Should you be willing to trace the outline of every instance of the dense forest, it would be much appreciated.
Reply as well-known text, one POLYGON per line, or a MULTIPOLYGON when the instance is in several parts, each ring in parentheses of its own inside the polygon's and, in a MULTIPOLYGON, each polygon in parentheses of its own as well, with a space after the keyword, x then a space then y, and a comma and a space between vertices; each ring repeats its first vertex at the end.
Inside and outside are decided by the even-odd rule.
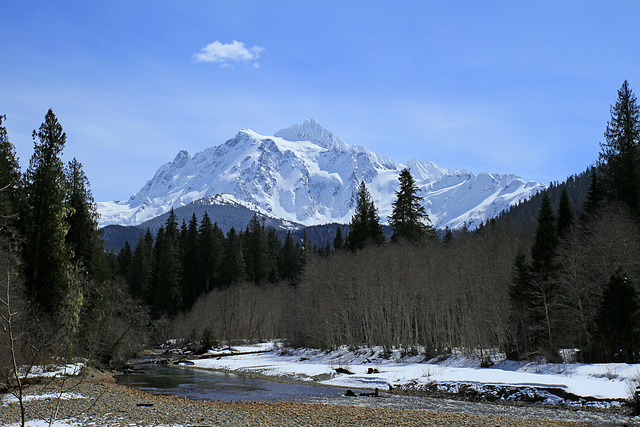
POLYGON ((67 137, 51 109, 39 129, 33 132, 34 152, 24 174, 0 116, 0 314, 0 380, 9 376, 14 362, 27 364, 55 356, 86 357, 102 365, 126 360, 143 344, 153 345, 175 337, 202 351, 218 340, 285 338, 290 345, 329 348, 344 345, 355 347, 376 345, 435 356, 455 348, 466 350, 497 349, 514 359, 546 358, 557 361, 559 349, 577 349, 577 361, 637 361, 640 357, 640 221, 640 116, 636 98, 625 80, 612 107, 598 159, 587 170, 515 207, 475 230, 449 230, 436 237, 409 169, 402 170, 389 224, 392 236, 388 239, 364 181, 357 191, 357 207, 347 230, 337 226, 333 240, 319 248, 289 233, 283 239, 255 215, 244 230, 230 229, 225 235, 209 215, 179 223, 172 212, 155 236, 149 231, 132 245, 127 242, 117 254, 105 250, 97 224, 98 214, 81 164, 76 158, 65 165, 61 159, 67 137))

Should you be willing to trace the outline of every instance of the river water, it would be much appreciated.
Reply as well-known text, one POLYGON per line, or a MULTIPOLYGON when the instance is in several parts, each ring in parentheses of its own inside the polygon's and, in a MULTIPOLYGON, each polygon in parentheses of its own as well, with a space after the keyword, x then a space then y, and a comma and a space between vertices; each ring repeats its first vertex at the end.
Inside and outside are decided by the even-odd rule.
POLYGON ((117 375, 115 382, 154 394, 179 396, 197 400, 207 400, 231 402, 248 401, 274 402, 289 401, 306 401, 313 399, 335 398, 344 393, 342 389, 309 385, 291 384, 265 380, 239 374, 165 365, 145 364, 138 366, 137 372, 117 375))
MULTIPOLYGON (((536 406, 520 406, 463 401, 448 399, 399 395, 381 392, 379 397, 348 397, 344 395, 346 389, 341 388, 270 381, 234 373, 211 371, 186 367, 151 364, 142 364, 137 366, 136 372, 116 375, 117 383, 154 394, 179 396, 197 400, 204 400, 230 402, 249 401, 274 402, 286 401, 325 404, 330 404, 429 410, 441 412, 450 412, 522 418, 574 421, 600 426, 629 425, 640 425, 640 421, 632 417, 609 413, 536 406)), ((356 394, 371 391, 353 389, 356 394)))

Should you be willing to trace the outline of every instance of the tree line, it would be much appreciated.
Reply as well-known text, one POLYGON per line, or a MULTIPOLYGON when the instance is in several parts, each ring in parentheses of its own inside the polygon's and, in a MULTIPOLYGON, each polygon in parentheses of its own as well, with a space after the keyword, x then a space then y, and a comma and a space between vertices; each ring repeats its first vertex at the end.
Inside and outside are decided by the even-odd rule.
POLYGON ((154 237, 149 230, 139 239, 133 251, 127 241, 118 254, 119 272, 126 280, 131 295, 149 306, 154 317, 174 316, 180 311, 189 310, 201 295, 239 283, 247 281, 257 284, 284 282, 295 284, 303 270, 307 243, 294 240, 291 231, 287 232, 283 243, 277 235, 275 228, 267 228, 257 215, 251 219, 245 230, 238 232, 233 227, 225 235, 205 211, 199 224, 195 213, 187 224, 184 220, 179 228, 174 211, 170 215, 154 237))

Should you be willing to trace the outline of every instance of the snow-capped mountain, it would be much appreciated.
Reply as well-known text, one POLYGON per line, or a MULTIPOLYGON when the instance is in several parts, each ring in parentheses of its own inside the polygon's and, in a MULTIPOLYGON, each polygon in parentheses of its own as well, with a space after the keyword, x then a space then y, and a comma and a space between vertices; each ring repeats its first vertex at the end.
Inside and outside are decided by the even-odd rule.
POLYGON ((349 222, 355 208, 356 190, 360 182, 364 180, 384 223, 391 213, 400 171, 409 166, 424 199, 424 206, 436 228, 458 228, 465 225, 472 229, 512 205, 527 198, 546 187, 538 182, 525 182, 517 175, 503 175, 443 169, 431 162, 411 158, 406 164, 397 164, 390 158, 373 153, 363 147, 349 145, 311 118, 302 123, 279 131, 272 136, 262 135, 244 128, 224 144, 205 149, 191 157, 187 151, 180 151, 172 162, 164 164, 139 192, 126 201, 98 202, 101 226, 112 224, 136 225, 176 208, 210 196, 223 195, 225 200, 237 203, 266 215, 306 225, 349 222))

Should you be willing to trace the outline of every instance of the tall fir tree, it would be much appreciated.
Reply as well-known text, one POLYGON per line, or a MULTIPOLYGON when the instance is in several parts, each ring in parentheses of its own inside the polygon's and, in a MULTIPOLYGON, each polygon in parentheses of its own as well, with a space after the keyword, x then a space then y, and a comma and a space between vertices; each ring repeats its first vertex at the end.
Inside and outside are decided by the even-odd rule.
POLYGON ((156 317, 167 315, 172 316, 176 315, 182 306, 182 291, 181 280, 182 274, 181 251, 176 213, 172 209, 165 223, 165 229, 161 228, 156 238, 156 244, 154 249, 155 257, 155 282, 153 312, 156 317))
POLYGON ((369 192, 363 180, 358 188, 356 199, 356 208, 350 224, 350 228, 347 238, 347 245, 352 250, 362 249, 369 244, 380 244, 384 243, 385 239, 384 233, 377 210, 369 192))
POLYGON ((596 319, 599 338, 602 348, 602 362, 616 362, 635 363, 638 359, 637 350, 639 346, 638 337, 638 315, 640 307, 637 290, 628 279, 624 271, 620 269, 612 276, 604 289, 602 302, 596 319))
POLYGON ((86 271, 90 279, 96 281, 105 281, 108 269, 104 255, 104 245, 101 232, 98 227, 98 211, 89 187, 89 181, 85 174, 79 161, 75 157, 67 166, 65 170, 67 191, 66 204, 68 209, 66 218, 69 228, 66 238, 66 243, 74 251, 74 261, 86 271))
POLYGON ((7 237, 7 225, 11 224, 11 229, 18 222, 18 212, 20 208, 20 202, 22 194, 21 187, 21 174, 19 162, 15 152, 15 148, 9 139, 7 131, 3 124, 3 120, 7 120, 5 115, 0 115, 0 224, 6 224, 2 231, 7 237))
POLYGON ((586 197, 583 208, 584 212, 581 219, 585 219, 593 215, 598 209, 601 205, 604 197, 601 186, 600 181, 598 177, 599 172, 597 167, 591 167, 591 175, 590 184, 588 188, 586 197))
POLYGON ((537 219, 537 226, 533 245, 531 249, 532 266, 534 273, 547 277, 554 269, 554 264, 558 241, 557 226, 557 219, 551 201, 547 192, 545 192, 542 199, 537 219))
POLYGON ((154 238, 149 228, 144 235, 140 235, 133 254, 132 263, 127 276, 127 280, 130 294, 135 298, 145 302, 148 306, 152 304, 153 289, 152 288, 153 280, 154 258, 154 253, 153 249, 154 243, 154 238))
POLYGON ((253 281, 257 284, 268 281, 270 273, 273 267, 274 261, 269 250, 269 246, 266 231, 259 217, 255 214, 250 221, 244 234, 243 244, 243 248, 247 279, 253 281))
POLYGON ((271 227, 267 232, 268 261, 267 272, 267 280, 272 283, 277 282, 281 277, 280 273, 282 244, 278 236, 275 228, 271 227))
POLYGON ((522 247, 520 247, 513 263, 511 280, 508 291, 509 291, 510 308, 509 313, 509 325, 508 325, 510 341, 507 355, 510 359, 517 360, 524 354, 533 351, 533 344, 531 338, 531 320, 530 311, 532 303, 531 298, 531 284, 530 267, 527 261, 525 253, 522 247))
POLYGON ((333 247, 334 251, 339 251, 343 249, 344 245, 344 240, 341 226, 337 226, 336 232, 335 236, 333 240, 333 247))
POLYGON ((280 270, 282 278, 294 284, 298 282, 297 281, 301 272, 301 252, 299 246, 295 244, 291 231, 288 231, 286 235, 284 243, 281 250, 280 265, 280 270))
POLYGON ((532 262, 531 267, 531 274, 526 296, 528 300, 527 304, 530 309, 530 320, 529 325, 532 331, 532 346, 544 352, 550 357, 556 354, 551 310, 556 294, 556 285, 553 278, 557 268, 556 259, 558 242, 557 219, 547 191, 543 196, 537 219, 537 226, 531 251, 532 262))
POLYGON ((199 247, 198 243, 199 237, 197 217, 194 212, 182 235, 182 276, 181 280, 182 286, 183 309, 188 309, 192 306, 199 294, 200 267, 199 258, 199 247))
POLYGON ((565 186, 562 190, 558 208, 558 221, 557 219, 558 237, 560 238, 564 238, 572 226, 574 222, 574 213, 570 203, 569 197, 565 186))
POLYGON ((126 280, 129 274, 133 260, 133 252, 128 239, 118 253, 117 262, 117 274, 126 280))
POLYGON ((600 168, 603 172, 602 181, 607 197, 612 200, 619 200, 625 202, 635 213, 640 213, 640 112, 636 98, 626 80, 618 91, 618 98, 615 105, 610 108, 611 118, 604 133, 605 142, 600 144, 601 150, 599 157, 600 168))
POLYGON ((400 188, 396 191, 396 200, 393 204, 393 210, 389 220, 390 225, 393 232, 391 239, 395 242, 402 240, 418 243, 428 237, 435 238, 435 232, 424 207, 420 204, 423 198, 418 195, 419 190, 408 168, 404 168, 399 175, 400 188))
POLYGON ((205 211, 198 232, 198 261, 199 265, 198 269, 200 277, 196 291, 198 295, 209 291, 214 287, 220 286, 222 281, 222 263, 224 252, 224 236, 222 232, 216 224, 212 224, 209 215, 205 211))
POLYGON ((226 255, 224 267, 224 282, 227 284, 238 282, 245 280, 247 276, 242 243, 242 238, 237 233, 233 226, 227 233, 225 252, 226 255))
MULTIPOLYGON (((49 313, 58 314, 63 310, 79 311, 83 299, 77 289, 79 285, 73 263, 74 254, 65 241, 69 226, 66 221, 69 212, 66 203, 66 181, 63 162, 60 157, 66 142, 66 136, 52 110, 48 110, 45 120, 37 132, 33 131, 34 153, 30 160, 29 167, 25 175, 25 185, 26 199, 24 217, 24 233, 26 240, 24 255, 27 285, 30 292, 41 307, 49 313)), ((63 314, 64 319, 76 319, 75 313, 70 318, 63 314)))

